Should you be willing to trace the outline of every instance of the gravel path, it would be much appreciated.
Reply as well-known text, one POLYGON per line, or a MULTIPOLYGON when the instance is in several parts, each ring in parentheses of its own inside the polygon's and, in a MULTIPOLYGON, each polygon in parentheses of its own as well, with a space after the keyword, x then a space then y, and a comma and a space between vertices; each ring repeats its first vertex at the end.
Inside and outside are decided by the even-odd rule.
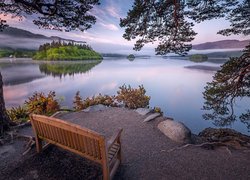
MULTIPOLYGON (((123 161, 114 179, 141 179, 145 180, 158 179, 225 179, 229 180, 232 179, 250 179, 250 152, 246 152, 233 150, 231 155, 224 149, 212 150, 196 147, 189 147, 184 149, 168 152, 166 151, 180 145, 170 140, 157 129, 157 124, 165 118, 160 117, 153 121, 146 123, 142 122, 145 117, 138 114, 135 111, 121 108, 109 108, 105 110, 93 113, 84 112, 62 113, 57 116, 58 117, 89 128, 103 134, 108 138, 112 135, 115 130, 119 128, 123 128, 122 139, 122 149, 123 161)), ((55 147, 51 147, 39 155, 32 151, 25 161, 21 161, 15 165, 15 168, 9 169, 2 173, 2 177, 9 179, 30 179, 34 178, 39 179, 101 179, 101 168, 95 164, 80 157, 55 147)))

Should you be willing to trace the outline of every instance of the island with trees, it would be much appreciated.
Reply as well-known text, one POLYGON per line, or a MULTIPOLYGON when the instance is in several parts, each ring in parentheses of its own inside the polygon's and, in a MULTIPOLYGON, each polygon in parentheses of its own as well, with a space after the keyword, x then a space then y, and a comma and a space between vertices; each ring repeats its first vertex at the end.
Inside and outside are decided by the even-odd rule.
POLYGON ((127 59, 132 60, 136 59, 134 58, 136 57, 132 54, 129 54, 127 57, 127 59))
POLYGON ((208 60, 208 56, 204 54, 194 54, 189 56, 189 60, 195 62, 204 62, 208 60))
POLYGON ((73 42, 67 42, 69 43, 61 42, 57 42, 53 41, 52 43, 47 43, 43 45, 40 46, 39 49, 33 57, 33 60, 46 60, 50 61, 63 60, 101 60, 102 58, 101 54, 98 53, 93 50, 89 45, 83 44, 77 44, 73 42))

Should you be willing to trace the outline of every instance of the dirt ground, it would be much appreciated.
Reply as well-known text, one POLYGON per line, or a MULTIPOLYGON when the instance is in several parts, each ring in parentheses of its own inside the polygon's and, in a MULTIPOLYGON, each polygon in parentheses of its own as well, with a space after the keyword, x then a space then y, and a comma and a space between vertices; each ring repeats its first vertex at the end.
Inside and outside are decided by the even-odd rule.
MULTIPOLYGON (((123 128, 122 139, 122 163, 114 179, 141 179, 145 180, 158 179, 221 179, 231 180, 250 179, 250 151, 236 150, 231 149, 231 153, 223 148, 212 150, 192 146, 170 152, 167 151, 181 145, 172 141, 157 129, 157 124, 165 118, 161 117, 150 122, 144 123, 142 122, 145 117, 138 114, 135 111, 122 108, 109 108, 105 110, 92 113, 90 112, 82 112, 60 113, 57 117, 89 128, 103 134, 108 138, 112 135, 115 130, 119 128, 123 128)), ((44 179, 48 180, 57 179, 102 179, 101 167, 96 164, 81 157, 51 145, 48 149, 37 155, 34 148, 27 154, 23 156, 22 153, 25 149, 24 145, 28 142, 21 140, 16 140, 11 144, 0 146, 0 179, 17 179, 21 180, 38 179, 44 179)), ((19 133, 23 134, 32 135, 31 127, 27 127, 20 130, 19 133)))

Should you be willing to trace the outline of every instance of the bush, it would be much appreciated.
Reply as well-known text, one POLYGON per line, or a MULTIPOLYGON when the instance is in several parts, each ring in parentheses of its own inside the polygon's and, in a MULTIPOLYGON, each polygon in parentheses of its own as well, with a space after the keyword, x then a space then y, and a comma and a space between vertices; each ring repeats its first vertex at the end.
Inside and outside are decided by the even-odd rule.
POLYGON ((149 104, 150 97, 145 95, 146 91, 143 86, 144 85, 139 86, 139 88, 132 88, 129 86, 124 85, 118 88, 121 89, 117 92, 117 96, 113 96, 103 95, 99 94, 98 96, 94 96, 91 98, 86 98, 84 101, 80 95, 79 90, 76 94, 74 98, 73 105, 74 103, 74 109, 77 111, 87 108, 87 107, 99 104, 104 104, 102 105, 117 107, 119 102, 123 103, 127 108, 134 109, 142 107, 147 107, 149 104))
POLYGON ((103 95, 100 94, 96 96, 94 96, 91 98, 89 98, 89 97, 84 100, 83 101, 81 95, 80 97, 80 92, 78 91, 75 96, 74 99, 73 104, 74 102, 74 109, 77 111, 84 109, 90 106, 101 104, 108 106, 115 106, 114 99, 114 97, 113 96, 103 95))
POLYGON ((7 113, 11 120, 12 121, 15 123, 19 124, 27 121, 29 117, 29 114, 27 109, 23 107, 19 106, 17 107, 12 107, 11 109, 7 110, 7 113))
POLYGON ((60 106, 58 102, 55 98, 56 95, 54 91, 50 91, 47 96, 44 93, 40 93, 36 92, 32 95, 33 96, 28 98, 28 101, 25 101, 25 103, 27 106, 28 113, 32 113, 46 115, 51 115, 56 112, 60 109, 60 106))
POLYGON ((146 91, 142 84, 139 88, 131 88, 130 84, 129 86, 124 85, 118 88, 120 89, 117 93, 116 100, 120 101, 118 102, 122 102, 126 105, 124 106, 127 107, 131 109, 141 108, 146 107, 149 105, 150 96, 145 95, 146 91))

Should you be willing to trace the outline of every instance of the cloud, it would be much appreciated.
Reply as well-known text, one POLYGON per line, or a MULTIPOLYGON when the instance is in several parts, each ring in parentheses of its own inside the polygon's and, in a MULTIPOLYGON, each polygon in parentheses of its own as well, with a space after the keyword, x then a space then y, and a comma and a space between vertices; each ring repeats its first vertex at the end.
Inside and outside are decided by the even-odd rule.
POLYGON ((108 6, 106 9, 110 16, 111 16, 118 19, 119 20, 121 16, 119 10, 118 11, 117 7, 111 5, 112 6, 108 6))
POLYGON ((99 24, 105 28, 112 31, 118 31, 119 29, 116 25, 109 23, 111 24, 107 24, 100 22, 101 23, 97 23, 99 24))

